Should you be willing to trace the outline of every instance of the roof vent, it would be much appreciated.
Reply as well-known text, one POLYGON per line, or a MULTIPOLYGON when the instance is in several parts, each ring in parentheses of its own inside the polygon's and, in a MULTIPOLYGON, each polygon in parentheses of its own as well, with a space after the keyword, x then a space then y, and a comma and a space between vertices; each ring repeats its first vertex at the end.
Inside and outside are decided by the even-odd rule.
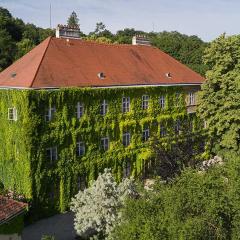
POLYGON ((167 79, 168 78, 172 78, 172 76, 170 72, 169 72, 167 73, 166 74, 167 79))
POLYGON ((137 35, 133 37, 132 40, 132 45, 138 45, 151 46, 150 40, 144 35, 137 35))
POLYGON ((12 73, 11 74, 11 78, 15 78, 17 74, 14 72, 12 73))
POLYGON ((98 78, 102 80, 105 79, 106 76, 105 75, 103 72, 101 72, 97 74, 98 78))

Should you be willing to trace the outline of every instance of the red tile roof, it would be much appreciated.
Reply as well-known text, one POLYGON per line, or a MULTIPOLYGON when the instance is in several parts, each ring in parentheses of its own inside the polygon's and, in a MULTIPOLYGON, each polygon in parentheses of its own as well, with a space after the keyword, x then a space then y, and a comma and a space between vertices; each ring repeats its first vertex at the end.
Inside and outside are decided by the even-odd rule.
POLYGON ((26 203, 18 202, 14 200, 4 197, 0 195, 0 225, 6 222, 16 216, 22 213, 26 210, 27 206, 27 204, 26 203))
POLYGON ((0 74, 0 87, 47 88, 76 87, 95 87, 118 86, 147 85, 200 84, 204 81, 204 78, 176 60, 155 47, 111 44, 102 44, 94 42, 79 40, 69 40, 50 37, 44 41, 30 52, 14 63, 0 74), (104 73, 105 78, 101 79, 97 76, 100 72, 104 73), (171 78, 165 75, 170 72, 171 78))

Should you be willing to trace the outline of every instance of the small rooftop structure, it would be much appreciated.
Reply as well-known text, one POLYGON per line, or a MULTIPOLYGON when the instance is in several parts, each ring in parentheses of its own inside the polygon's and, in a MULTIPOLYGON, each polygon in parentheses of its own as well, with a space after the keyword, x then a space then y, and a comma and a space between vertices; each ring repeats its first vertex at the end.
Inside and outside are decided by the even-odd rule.
POLYGON ((132 45, 138 45, 151 46, 150 40, 144 35, 137 35, 133 37, 132 40, 132 45))
POLYGON ((56 38, 61 38, 74 39, 78 39, 82 38, 80 36, 80 28, 78 27, 74 27, 66 25, 61 25, 59 24, 56 29, 56 38))

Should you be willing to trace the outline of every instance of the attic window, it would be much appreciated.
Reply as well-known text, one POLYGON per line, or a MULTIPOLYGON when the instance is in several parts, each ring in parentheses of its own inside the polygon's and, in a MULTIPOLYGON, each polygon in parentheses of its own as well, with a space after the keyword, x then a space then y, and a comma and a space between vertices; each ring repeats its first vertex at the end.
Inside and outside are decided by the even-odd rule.
POLYGON ((169 72, 167 73, 166 74, 167 79, 168 78, 172 78, 172 76, 170 72, 169 72))
POLYGON ((106 76, 105 75, 103 72, 101 72, 97 74, 98 78, 102 80, 105 79, 106 76))

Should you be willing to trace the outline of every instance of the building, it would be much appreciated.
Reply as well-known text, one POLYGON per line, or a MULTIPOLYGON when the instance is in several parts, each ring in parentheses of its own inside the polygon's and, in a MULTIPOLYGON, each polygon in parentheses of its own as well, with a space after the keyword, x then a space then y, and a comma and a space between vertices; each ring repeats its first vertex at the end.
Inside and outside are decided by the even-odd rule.
POLYGON ((27 210, 27 204, 10 199, 6 197, 0 195, 0 239, 3 240, 21 240, 21 233, 23 229, 24 224, 23 217, 27 210))
POLYGON ((134 45, 103 44, 65 37, 55 38, 51 37, 47 39, 0 74, 0 135, 2 139, 0 149, 0 177, 6 187, 23 194, 33 202, 32 206, 37 209, 41 208, 41 213, 49 212, 47 207, 53 206, 49 209, 64 211, 73 195, 84 186, 106 167, 112 168, 113 172, 118 180, 130 174, 137 176, 141 174, 146 161, 152 157, 149 145, 149 140, 153 136, 163 139, 170 136, 179 136, 180 131, 187 122, 194 133, 198 134, 199 126, 198 121, 194 113, 197 99, 197 92, 205 79, 201 76, 158 49, 150 46, 141 35, 139 40, 134 39, 134 45))

